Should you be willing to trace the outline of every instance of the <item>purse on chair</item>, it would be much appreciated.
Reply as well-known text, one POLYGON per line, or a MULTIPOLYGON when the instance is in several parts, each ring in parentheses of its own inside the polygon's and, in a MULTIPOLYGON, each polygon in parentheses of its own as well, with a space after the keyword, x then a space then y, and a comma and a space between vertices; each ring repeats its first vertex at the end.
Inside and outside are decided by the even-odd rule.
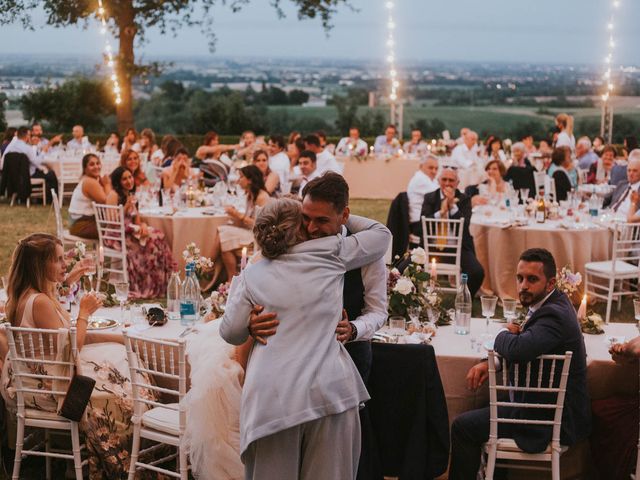
POLYGON ((69 384, 63 403, 59 411, 59 415, 72 421, 77 422, 81 420, 83 415, 90 400, 91 395, 96 383, 95 379, 87 376, 77 374, 77 366, 74 370, 75 373, 69 384))

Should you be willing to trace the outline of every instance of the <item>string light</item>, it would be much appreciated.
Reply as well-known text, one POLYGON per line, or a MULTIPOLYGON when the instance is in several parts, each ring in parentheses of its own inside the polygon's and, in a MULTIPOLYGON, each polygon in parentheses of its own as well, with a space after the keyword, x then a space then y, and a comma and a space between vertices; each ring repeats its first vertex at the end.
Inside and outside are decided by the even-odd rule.
POLYGON ((398 89, 400 85, 396 78, 397 76, 397 72, 395 66, 395 56, 394 47, 395 45, 394 32, 396 25, 393 17, 394 1, 386 1, 386 7, 388 11, 387 32, 387 40, 386 44, 388 48, 387 61, 389 64, 390 90, 389 98, 391 102, 396 102, 398 98, 398 89))
POLYGON ((115 102, 118 106, 122 101, 121 92, 116 70, 116 63, 112 51, 112 47, 109 40, 106 36, 107 32, 107 20, 106 11, 103 5, 103 0, 98 0, 98 9, 97 11, 99 19, 101 23, 100 33, 105 37, 105 44, 104 51, 108 66, 110 70, 110 77, 112 84, 112 88, 115 98, 115 102))
POLYGON ((612 81, 612 62, 615 46, 616 44, 614 36, 615 28, 615 16, 617 8, 621 5, 619 0, 613 0, 611 9, 609 22, 607 24, 607 29, 609 33, 608 46, 608 53, 605 59, 606 66, 606 70, 603 76, 606 87, 606 91, 602 96, 602 100, 607 103, 610 98, 610 96, 614 89, 614 85, 612 81))

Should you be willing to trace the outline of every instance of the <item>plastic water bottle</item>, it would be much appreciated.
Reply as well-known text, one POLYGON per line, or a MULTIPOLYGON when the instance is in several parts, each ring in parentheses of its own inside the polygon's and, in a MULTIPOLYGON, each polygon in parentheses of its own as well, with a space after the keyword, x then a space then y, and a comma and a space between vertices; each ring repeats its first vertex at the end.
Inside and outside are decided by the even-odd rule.
POLYGON ((468 278, 467 274, 462 274, 460 286, 456 295, 455 302, 455 321, 454 323, 455 333, 461 335, 466 335, 470 333, 470 326, 472 303, 471 295, 467 283, 468 278))
POLYGON ((194 324, 198 319, 199 308, 200 290, 194 275, 194 265, 190 262, 185 268, 186 274, 185 279, 182 285, 182 289, 180 301, 180 317, 181 325, 189 326, 194 324))
POLYGON ((178 271, 174 271, 171 275, 167 289, 167 311, 169 320, 179 320, 180 318, 181 281, 178 271))

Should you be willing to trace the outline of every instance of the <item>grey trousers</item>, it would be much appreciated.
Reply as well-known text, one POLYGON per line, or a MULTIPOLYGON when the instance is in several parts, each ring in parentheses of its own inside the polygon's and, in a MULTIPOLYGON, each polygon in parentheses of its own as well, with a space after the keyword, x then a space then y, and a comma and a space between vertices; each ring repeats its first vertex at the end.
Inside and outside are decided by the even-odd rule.
POLYGON ((245 467, 245 480, 344 480, 356 478, 361 445, 360 420, 357 407, 342 413, 320 418, 276 433, 252 442, 242 456, 245 467))

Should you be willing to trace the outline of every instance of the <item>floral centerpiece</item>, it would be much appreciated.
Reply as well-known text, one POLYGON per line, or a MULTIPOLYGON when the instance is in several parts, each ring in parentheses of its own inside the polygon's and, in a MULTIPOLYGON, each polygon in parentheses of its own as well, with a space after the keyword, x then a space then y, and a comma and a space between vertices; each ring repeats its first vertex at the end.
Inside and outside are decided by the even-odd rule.
POLYGON ((200 255, 201 251, 194 242, 188 244, 183 252, 183 258, 186 264, 191 263, 195 264, 195 271, 196 277, 200 280, 205 277, 210 275, 214 265, 213 261, 210 258, 200 255))
POLYGON ((205 304, 208 308, 209 311, 206 316, 211 320, 218 318, 224 314, 225 308, 229 293, 230 283, 226 282, 219 285, 210 295, 205 301, 205 304))
POLYGON ((605 333, 602 327, 604 325, 604 321, 600 315, 592 311, 589 311, 584 319, 579 319, 580 324, 582 332, 588 334, 597 335, 605 333))
POLYGON ((557 273, 556 280, 556 288, 560 291, 566 294, 574 305, 579 305, 581 301, 581 296, 579 288, 582 282, 582 275, 578 272, 573 272, 569 266, 565 266, 557 273))
POLYGON ((425 315, 430 313, 430 319, 436 314, 436 324, 448 324, 448 315, 442 308, 442 299, 436 287, 435 282, 431 282, 431 278, 425 267, 428 261, 425 250, 419 247, 405 254, 403 259, 397 259, 400 264, 407 264, 402 273, 396 268, 390 268, 387 284, 388 300, 388 311, 390 315, 398 315, 408 318, 408 309, 413 308, 419 308, 425 315))

